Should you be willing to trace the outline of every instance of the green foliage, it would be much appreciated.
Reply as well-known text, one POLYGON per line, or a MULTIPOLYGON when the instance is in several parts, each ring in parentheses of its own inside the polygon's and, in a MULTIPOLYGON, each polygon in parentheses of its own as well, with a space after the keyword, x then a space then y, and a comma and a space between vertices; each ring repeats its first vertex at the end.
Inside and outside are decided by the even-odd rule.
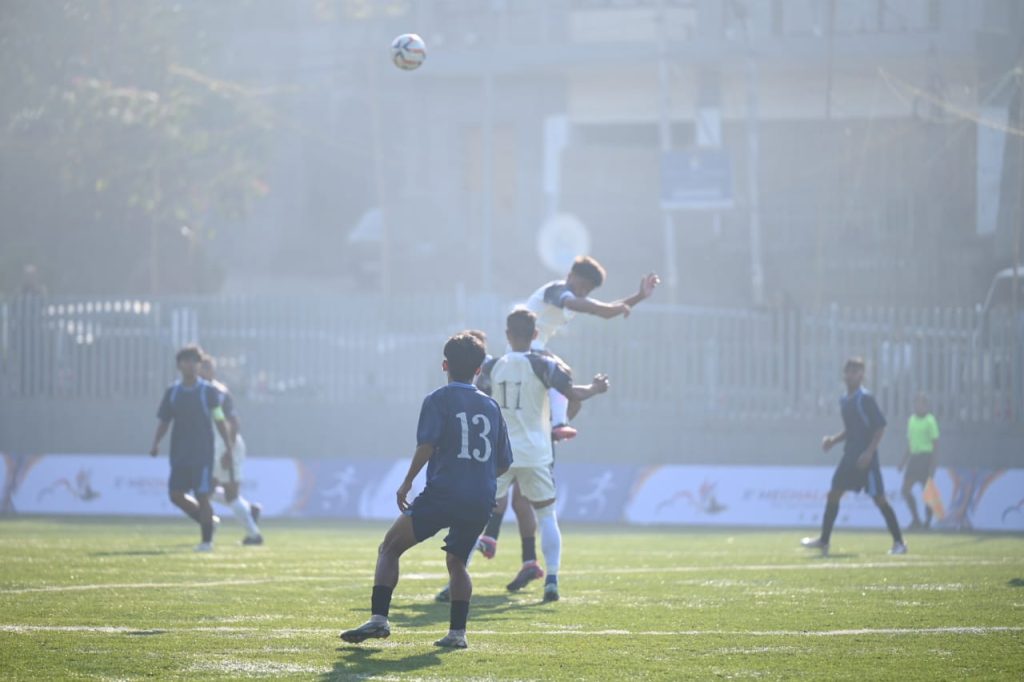
POLYGON ((823 560, 797 547, 799 533, 788 531, 663 531, 569 526, 565 528, 561 602, 543 605, 539 583, 513 596, 503 588, 519 566, 519 543, 513 526, 506 526, 494 561, 476 557, 471 567, 475 591, 470 613, 468 651, 441 652, 431 643, 447 629, 448 608, 432 599, 446 579, 439 535, 404 556, 401 581, 393 598, 391 639, 351 646, 338 641, 338 633, 367 619, 376 549, 385 529, 382 525, 267 521, 264 530, 268 545, 255 548, 237 546, 242 530, 225 518, 212 555, 192 553, 199 532, 188 520, 0 520, 0 668, 5 679, 235 679, 253 677, 280 679, 711 679, 715 678, 824 679, 1021 679, 1024 669, 1021 608, 1024 561, 1018 536, 913 535, 908 556, 887 557, 887 534, 837 532, 831 559, 823 560))
POLYGON ((6 93, 0 101, 0 178, 5 218, 0 236, 7 247, 0 265, 10 288, 11 274, 22 262, 35 261, 57 291, 193 291, 214 288, 217 282, 203 263, 203 248, 219 225, 238 221, 261 190, 265 143, 271 120, 256 93, 210 75, 223 47, 208 29, 245 2, 191 3, 187 6, 162 0, 109 0, 102 2, 43 2, 11 0, 0 15, 0 78, 6 93))

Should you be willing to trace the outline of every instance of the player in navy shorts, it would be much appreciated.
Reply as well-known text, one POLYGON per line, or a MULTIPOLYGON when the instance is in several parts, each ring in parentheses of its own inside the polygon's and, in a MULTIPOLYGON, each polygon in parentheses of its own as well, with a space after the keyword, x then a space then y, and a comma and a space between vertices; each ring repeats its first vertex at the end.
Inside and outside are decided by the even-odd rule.
POLYGON ((444 546, 451 587, 450 632, 435 644, 442 647, 467 648, 465 632, 472 586, 466 563, 495 505, 496 479, 512 465, 512 453, 504 420, 497 402, 478 390, 472 383, 485 357, 485 350, 481 341, 466 331, 451 337, 445 345, 443 368, 450 382, 428 395, 422 404, 417 433, 417 447, 406 478, 396 493, 400 514, 380 545, 371 602, 371 619, 360 627, 341 633, 343 641, 358 643, 371 638, 387 638, 390 634, 388 616, 392 594, 399 577, 399 559, 406 550, 448 528, 444 546), (407 500, 414 479, 425 465, 427 469, 425 490, 410 504, 407 500))
POLYGON ((225 455, 230 459, 232 452, 232 440, 222 406, 223 395, 215 386, 198 375, 202 354, 201 349, 194 345, 182 348, 176 355, 176 363, 182 378, 166 390, 157 413, 159 421, 150 454, 154 457, 158 455, 160 442, 171 427, 169 495, 173 503, 201 526, 201 542, 195 549, 202 552, 211 551, 214 526, 213 514, 210 498, 213 489, 214 441, 214 424, 225 442, 225 455))
POLYGON ((907 550, 894 512, 886 499, 879 461, 878 448, 887 423, 874 398, 862 385, 866 363, 860 358, 850 358, 844 366, 844 379, 848 392, 840 401, 844 430, 837 435, 825 437, 822 444, 823 451, 827 452, 836 444, 844 441, 844 454, 834 474, 824 513, 821 534, 818 538, 803 538, 802 545, 808 548, 820 549, 823 555, 828 555, 831 534, 839 509, 840 499, 847 490, 857 492, 864 490, 871 496, 880 511, 893 538, 890 554, 905 554, 907 550))

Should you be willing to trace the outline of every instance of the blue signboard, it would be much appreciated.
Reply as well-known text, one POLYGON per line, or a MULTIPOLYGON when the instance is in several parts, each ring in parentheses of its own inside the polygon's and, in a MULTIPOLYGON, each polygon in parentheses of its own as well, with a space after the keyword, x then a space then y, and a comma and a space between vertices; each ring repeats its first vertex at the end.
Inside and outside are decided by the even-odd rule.
POLYGON ((697 149, 685 151, 671 151, 661 154, 661 175, 662 183, 661 202, 662 208, 673 210, 718 210, 733 208, 733 191, 731 162, 727 152, 719 149, 697 149))

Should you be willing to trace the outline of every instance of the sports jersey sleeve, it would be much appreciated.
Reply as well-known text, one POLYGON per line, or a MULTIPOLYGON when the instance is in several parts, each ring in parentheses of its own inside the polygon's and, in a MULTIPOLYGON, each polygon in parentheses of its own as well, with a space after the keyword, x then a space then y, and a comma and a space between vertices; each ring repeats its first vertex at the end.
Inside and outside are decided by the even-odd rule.
POLYGON ((229 391, 222 394, 221 407, 226 418, 231 419, 237 416, 236 415, 233 398, 229 391))
POLYGON ((441 413, 433 396, 429 396, 424 399, 420 414, 417 431, 417 445, 424 445, 426 444, 435 445, 439 442, 442 432, 442 420, 441 413))
POLYGON ((576 298, 574 294, 563 284, 553 284, 545 290, 543 298, 544 302, 559 308, 564 308, 567 300, 576 298))
POLYGON ((497 359, 489 356, 485 360, 481 367, 481 372, 478 376, 475 383, 476 387, 482 392, 491 397, 493 389, 491 377, 491 371, 497 359))
POLYGON ((495 438, 496 466, 499 471, 511 467, 513 460, 512 450, 505 421, 499 410, 499 423, 497 433, 495 438))
POLYGON ((173 412, 173 408, 171 400, 172 389, 168 388, 165 392, 161 402, 158 408, 157 418, 163 421, 172 421, 174 416, 173 412))
POLYGON ((864 395, 862 407, 867 418, 869 429, 873 432, 885 427, 888 424, 885 418, 872 395, 864 395))
POLYGON ((573 383, 572 370, 567 365, 552 358, 533 355, 531 359, 531 364, 535 374, 539 378, 546 388, 553 388, 566 397, 571 398, 573 383))

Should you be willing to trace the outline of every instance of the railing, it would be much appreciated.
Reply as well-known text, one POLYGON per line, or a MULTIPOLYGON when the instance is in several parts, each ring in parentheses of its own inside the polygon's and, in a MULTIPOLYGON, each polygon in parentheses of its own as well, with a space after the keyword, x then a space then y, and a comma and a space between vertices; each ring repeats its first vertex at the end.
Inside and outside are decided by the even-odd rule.
MULTIPOLYGON (((1021 393, 1024 382, 1021 321, 1005 310, 986 313, 963 309, 850 309, 833 306, 814 311, 701 308, 644 303, 626 320, 604 321, 580 315, 550 347, 572 365, 581 379, 598 370, 611 374, 614 390, 592 409, 608 415, 640 409, 673 418, 728 419, 822 416, 835 413, 845 357, 859 354, 868 361, 868 383, 888 415, 906 416, 918 391, 929 393, 935 413, 949 422, 1022 422, 1021 393)), ((441 347, 447 335, 464 327, 477 327, 489 332, 492 353, 504 349, 503 318, 512 303, 488 297, 456 299, 426 296, 384 300, 369 295, 310 300, 212 297, 111 300, 19 298, 0 303, 0 392, 3 400, 58 399, 64 400, 153 399, 174 377, 173 352, 183 344, 197 341, 218 358, 220 375, 240 396, 257 401, 309 401, 337 404, 372 401, 383 404, 412 404, 440 382, 441 347)))

